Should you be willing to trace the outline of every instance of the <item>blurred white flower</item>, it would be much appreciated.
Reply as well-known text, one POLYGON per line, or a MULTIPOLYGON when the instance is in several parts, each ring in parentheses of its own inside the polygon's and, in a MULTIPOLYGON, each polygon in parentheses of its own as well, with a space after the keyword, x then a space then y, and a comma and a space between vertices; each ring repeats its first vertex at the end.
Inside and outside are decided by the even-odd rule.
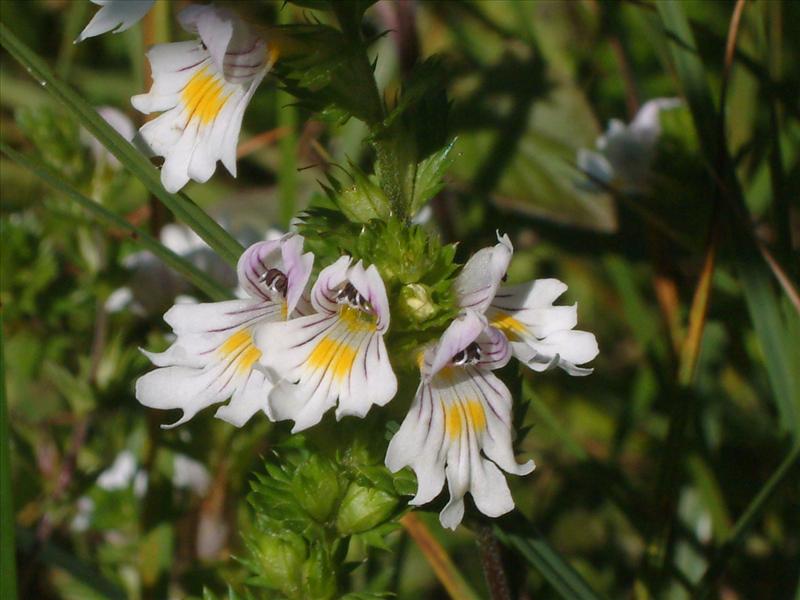
POLYGON ((109 32, 118 33, 125 31, 142 19, 152 6, 155 0, 90 0, 101 7, 82 31, 74 43, 78 43, 88 38, 109 32))
POLYGON ((153 75, 153 84, 149 92, 132 97, 133 107, 146 114, 157 112, 163 113, 144 125, 137 140, 149 154, 165 157, 160 179, 169 192, 179 191, 190 179, 203 183, 211 177, 219 160, 232 175, 236 176, 236 149, 244 112, 259 84, 275 62, 277 55, 251 27, 230 11, 212 6, 195 6, 184 8, 179 17, 182 27, 200 38, 192 41, 156 45, 147 52, 153 75))
POLYGON ((632 122, 628 125, 617 119, 611 119, 607 129, 596 141, 597 151, 580 148, 577 155, 578 167, 587 175, 589 180, 581 183, 593 191, 599 191, 604 186, 609 186, 628 193, 641 193, 647 191, 651 174, 650 170, 655 156, 657 142, 661 133, 660 118, 661 111, 673 109, 683 105, 679 98, 658 98, 645 103, 640 109, 632 122))
MULTIPOLYGON (((101 106, 96 109, 99 115, 121 135, 125 139, 130 143, 134 138, 136 133, 136 129, 130 118, 121 111, 113 107, 107 106, 101 106)), ((81 127, 80 136, 81 142, 89 148, 97 164, 106 164, 115 169, 119 169, 121 165, 115 156, 112 155, 102 144, 102 143, 86 130, 81 127)))
POLYGON ((107 491, 114 491, 127 488, 133 481, 136 474, 138 465, 135 457, 130 450, 124 450, 117 455, 111 466, 102 472, 96 480, 96 484, 101 488, 107 491))
MULTIPOLYGON (((105 304, 106 310, 111 313, 129 310, 141 315, 149 315, 161 312, 174 303, 178 297, 191 291, 192 287, 184 278, 165 265, 159 258, 147 251, 141 251, 130 255, 124 259, 124 266, 131 270, 132 274, 128 285, 112 292, 105 304)), ((232 289, 237 281, 235 270, 222 259, 195 233, 187 226, 180 224, 168 224, 161 229, 160 241, 168 248, 177 254, 187 259, 199 269, 206 272, 211 278, 232 289)), ((194 301, 190 296, 183 300, 194 301)))
POLYGON ((188 489, 200 496, 204 496, 210 485, 211 479, 208 471, 202 463, 183 454, 175 454, 173 460, 173 471, 172 482, 174 487, 180 489, 188 489))

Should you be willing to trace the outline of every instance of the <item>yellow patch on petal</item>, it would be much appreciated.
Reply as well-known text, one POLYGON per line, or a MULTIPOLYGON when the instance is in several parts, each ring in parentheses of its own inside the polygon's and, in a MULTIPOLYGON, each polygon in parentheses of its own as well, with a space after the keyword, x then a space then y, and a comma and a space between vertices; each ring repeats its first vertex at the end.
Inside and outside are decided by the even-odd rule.
POLYGON ((498 312, 490 319, 490 324, 503 332, 510 341, 519 341, 526 330, 525 326, 518 320, 507 313, 502 312, 498 312))
POLYGON ((254 345, 252 337, 249 331, 245 330, 241 330, 230 336, 219 348, 219 352, 223 359, 229 359, 234 361, 236 365, 236 370, 241 374, 249 372, 262 355, 261 351, 254 345))
POLYGON ((483 431, 486 426, 486 417, 482 403, 477 400, 469 400, 466 404, 466 409, 469 420, 476 431, 483 431))
POLYGON ((349 306, 344 306, 340 309, 339 318, 343 322, 347 328, 349 333, 354 333, 367 331, 372 332, 376 331, 376 318, 372 315, 356 308, 349 306))
POLYGON ((450 439, 454 440, 462 434, 463 428, 463 422, 462 417, 466 419, 467 425, 471 427, 474 432, 479 433, 485 430, 486 426, 486 417, 483 406, 480 401, 472 399, 462 403, 455 403, 445 407, 445 431, 450 439))
POLYGON ((212 122, 223 108, 230 94, 226 93, 224 82, 215 75, 209 73, 207 68, 203 68, 192 76, 182 93, 182 99, 186 106, 189 113, 189 120, 197 117, 203 125, 212 122))
POLYGON ((330 369, 335 380, 340 381, 349 375, 356 357, 356 350, 347 344, 337 340, 325 336, 317 345, 311 353, 308 359, 309 365, 314 368, 330 369))
POLYGON ((445 407, 445 430, 448 436, 453 441, 461 435, 462 428, 461 411, 458 403, 445 407))
POLYGON ((242 354, 239 359, 236 368, 239 373, 245 373, 250 371, 255 363, 258 361, 262 353, 258 348, 251 344, 247 348, 242 354))

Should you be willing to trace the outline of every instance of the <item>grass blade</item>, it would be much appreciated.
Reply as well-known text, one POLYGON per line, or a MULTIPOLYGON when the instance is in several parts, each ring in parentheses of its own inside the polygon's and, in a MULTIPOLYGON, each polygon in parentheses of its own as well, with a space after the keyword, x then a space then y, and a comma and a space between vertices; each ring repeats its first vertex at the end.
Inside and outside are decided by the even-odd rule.
POLYGON ((135 176, 180 220, 188 225, 213 249, 225 260, 234 265, 243 249, 237 241, 183 193, 170 194, 162 186, 158 172, 146 157, 137 150, 104 121, 90 105, 65 83, 59 80, 42 60, 29 48, 4 24, 0 22, 0 43, 28 72, 38 82, 72 113, 89 132, 93 135, 135 176))
MULTIPOLYGON (((736 267, 747 307, 764 355, 764 361, 783 430, 791 432, 796 443, 800 434, 800 404, 797 375, 791 366, 791 341, 788 332, 790 323, 784 321, 779 300, 774 289, 772 275, 759 250, 759 242, 753 231, 733 162, 728 152, 725 131, 724 110, 716 111, 704 67, 681 2, 666 0, 656 3, 673 66, 690 108, 705 160, 716 183, 715 202, 720 213, 722 239, 729 240, 727 257, 736 267)), ((715 573, 720 571, 747 528, 737 525, 722 554, 718 557, 714 565, 715 573)), ((733 14, 726 53, 729 62, 734 55, 735 34, 744 4, 739 1, 733 14)), ((756 501, 764 501, 784 479, 776 476, 772 478, 757 496, 756 501)), ((680 378, 683 385, 691 381, 692 369, 687 367, 680 378)), ((726 67, 726 76, 730 74, 730 63, 726 67)), ((724 80, 722 94, 724 100, 726 85, 724 80)), ((663 558, 663 549, 655 558, 663 558)), ((672 510, 670 519, 675 518, 672 510)))
POLYGON ((698 592, 694 597, 702 599, 709 596, 717 579, 721 575, 727 561, 731 556, 747 532, 761 514, 774 493, 793 471, 797 471, 800 464, 800 443, 796 443, 792 449, 736 522, 729 537, 719 549, 714 559, 701 580, 698 592))
POLYGON ((469 585, 452 561, 447 553, 422 520, 414 512, 409 512, 400 519, 401 524, 415 542, 427 560, 437 577, 453 600, 479 600, 479 596, 469 585))
POLYGON ((0 141, 0 150, 10 158, 36 175, 57 190, 63 193, 89 212, 100 222, 110 227, 118 228, 130 233, 132 239, 159 258, 168 266, 184 277, 212 300, 224 300, 232 297, 230 291, 210 278, 191 263, 171 251, 150 235, 129 223, 128 221, 85 196, 51 169, 39 161, 20 154, 0 141))
POLYGON ((46 564, 62 568, 78 581, 94 590, 104 597, 110 600, 123 600, 126 596, 125 591, 96 571, 89 565, 79 559, 72 553, 61 548, 51 541, 38 542, 34 534, 20 527, 16 529, 16 534, 19 540, 19 547, 29 556, 46 564))
POLYGON ((16 555, 14 539, 14 512, 11 486, 10 441, 10 430, 5 387, 5 362, 2 317, 2 311, 0 311, 0 574, 0 596, 4 599, 13 600, 17 599, 16 555))
POLYGON ((498 539, 507 546, 517 551, 531 566, 535 568, 564 600, 597 600, 603 597, 594 592, 584 579, 546 540, 521 514, 515 511, 511 516, 503 518, 495 524, 494 531, 498 539), (534 532, 527 535, 511 532, 523 532, 521 531, 534 532))

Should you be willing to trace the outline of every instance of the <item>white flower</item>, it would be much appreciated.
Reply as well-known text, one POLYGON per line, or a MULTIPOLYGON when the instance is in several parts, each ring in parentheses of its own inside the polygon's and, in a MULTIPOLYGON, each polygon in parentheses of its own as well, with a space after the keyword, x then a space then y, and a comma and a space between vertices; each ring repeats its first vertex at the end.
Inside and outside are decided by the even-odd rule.
POLYGON ((501 286, 514 249, 507 235, 498 235, 499 243, 492 247, 481 249, 467 262, 455 282, 455 290, 459 300, 459 306, 485 313, 490 325, 502 332, 510 343, 514 356, 534 370, 541 371, 557 366, 574 375, 585 375, 591 373, 591 369, 577 367, 596 358, 599 349, 593 333, 573 329, 577 323, 577 303, 570 306, 553 306, 553 302, 566 291, 567 285, 556 279, 540 279, 517 285, 501 286))
POLYGON ((337 420, 346 415, 364 416, 373 404, 384 405, 392 399, 397 390, 397 380, 390 363, 383 338, 390 321, 388 301, 383 281, 374 265, 365 269, 360 261, 351 267, 351 257, 344 256, 321 272, 311 292, 311 303, 316 313, 283 323, 270 324, 256 334, 256 343, 263 353, 260 362, 270 370, 277 382, 269 398, 272 413, 276 420, 291 419, 295 421, 293 432, 301 431, 318 423, 328 409, 334 406, 338 397, 337 420))
POLYGON ((447 478, 450 500, 440 514, 440 521, 444 527, 455 529, 464 517, 464 495, 469 491, 477 507, 485 515, 497 517, 513 509, 514 505, 506 480, 500 469, 518 475, 529 474, 534 468, 533 460, 520 465, 515 460, 512 447, 511 396, 505 385, 491 371, 505 365, 511 356, 508 342, 496 329, 489 327, 484 316, 473 310, 467 310, 450 325, 436 345, 426 351, 420 365, 422 379, 409 413, 390 443, 386 454, 386 465, 393 473, 408 465, 415 471, 418 483, 417 493, 409 504, 422 505, 432 500, 439 494, 447 478))
MULTIPOLYGON (((102 106, 97 108, 98 114, 118 133, 129 142, 133 140, 136 132, 136 128, 130 118, 121 111, 113 107, 107 106, 102 106)), ((114 170, 121 168, 121 165, 116 157, 107 150, 94 136, 81 127, 80 136, 81 142, 88 146, 93 156, 96 163, 109 165, 114 170)))
POLYGON ((660 112, 681 106, 681 100, 674 98, 660 98, 646 102, 640 109, 632 122, 628 125, 617 119, 611 119, 605 133, 596 140, 597 151, 579 149, 577 159, 579 168, 591 177, 588 186, 592 189, 598 189, 598 183, 618 188, 625 192, 643 192, 647 191, 651 174, 650 168, 655 155, 657 142, 661 132, 660 120, 660 112))
POLYGON ((183 409, 183 417, 169 427, 184 423, 205 407, 233 398, 230 403, 218 409, 215 416, 241 427, 260 409, 270 416, 267 398, 272 385, 258 365, 261 352, 253 343, 254 336, 265 323, 288 318, 293 314, 309 278, 313 263, 313 254, 302 254, 303 237, 289 234, 278 240, 260 242, 248 248, 238 262, 239 283, 249 298, 212 303, 175 305, 163 316, 178 338, 164 353, 145 353, 158 368, 140 378, 136 385, 136 398, 146 406, 163 409, 183 409))
MULTIPOLYGON (((176 298, 192 291, 192 287, 185 278, 164 264, 159 258, 148 251, 140 251, 128 255, 123 262, 124 266, 132 272, 128 285, 114 290, 106 301, 105 307, 108 312, 131 311, 141 315, 148 315, 162 312, 173 303, 177 303, 176 298)), ((185 258, 211 278, 232 289, 237 283, 237 277, 233 268, 223 260, 195 233, 188 227, 182 224, 171 223, 162 227, 159 237, 162 244, 180 256, 185 258)))
POLYGON ((131 485, 138 471, 138 464, 134 455, 131 451, 126 449, 119 453, 110 467, 101 472, 96 481, 97 486, 107 491, 114 491, 124 489, 131 485))
POLYGON ((251 27, 229 11, 211 6, 189 6, 181 12, 179 19, 185 30, 198 34, 199 40, 156 45, 147 54, 153 73, 153 85, 149 93, 132 97, 132 106, 144 113, 166 111, 142 127, 137 141, 151 154, 165 157, 161 175, 163 185, 170 192, 178 192, 190 179, 200 182, 206 182, 214 172, 219 159, 232 175, 236 176, 236 148, 244 112, 258 86, 275 61, 276 53, 268 48, 266 41, 254 33, 251 27))
POLYGON ((208 490, 211 483, 211 477, 206 467, 200 462, 184 454, 175 454, 173 458, 173 467, 172 482, 174 487, 180 489, 188 489, 200 496, 204 496, 208 490))
POLYGON ((100 5, 101 7, 80 34, 74 43, 78 43, 86 39, 109 32, 119 33, 128 29, 138 22, 150 10, 155 0, 90 0, 95 4, 100 5))

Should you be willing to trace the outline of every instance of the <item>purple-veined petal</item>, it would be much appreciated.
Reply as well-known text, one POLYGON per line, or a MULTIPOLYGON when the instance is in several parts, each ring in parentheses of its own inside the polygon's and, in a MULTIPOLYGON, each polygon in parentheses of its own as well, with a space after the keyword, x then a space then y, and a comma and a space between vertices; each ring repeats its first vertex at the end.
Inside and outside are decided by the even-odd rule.
POLYGON ((464 309, 470 309, 483 313, 489 305, 508 268, 513 252, 513 247, 507 235, 500 236, 498 231, 499 243, 494 246, 482 249, 477 252, 469 259, 456 279, 454 285, 460 307, 464 309))

